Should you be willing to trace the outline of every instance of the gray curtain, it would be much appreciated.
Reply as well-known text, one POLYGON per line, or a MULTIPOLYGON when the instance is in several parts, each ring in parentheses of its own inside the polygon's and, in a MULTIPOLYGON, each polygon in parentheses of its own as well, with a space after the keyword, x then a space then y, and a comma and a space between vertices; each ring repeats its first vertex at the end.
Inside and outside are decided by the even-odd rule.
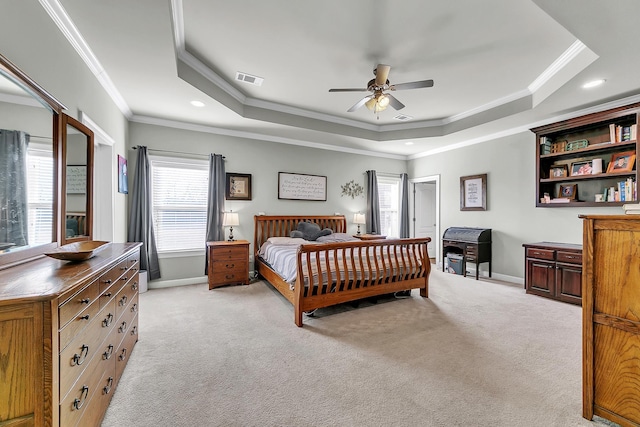
POLYGON ((379 201, 376 171, 370 170, 366 171, 367 179, 367 205, 365 214, 366 228, 366 232, 370 234, 381 234, 379 201))
MULTIPOLYGON (((220 241, 225 239, 223 224, 225 193, 225 175, 224 156, 217 154, 210 154, 209 159, 209 181, 207 211, 207 225, 205 247, 207 242, 212 241, 220 241)), ((208 254, 205 257, 205 274, 207 274, 208 264, 208 254)))
POLYGON ((138 152, 133 184, 131 191, 131 206, 127 238, 129 242, 142 242, 140 269, 148 271, 148 279, 153 280, 161 277, 156 243, 153 226, 151 197, 150 190, 150 171, 147 150, 147 146, 138 146, 138 152))
POLYGON ((28 245, 28 207, 27 184, 27 151, 30 138, 29 134, 22 131, 6 130, 0 130, 0 243, 12 243, 18 246, 28 245))
POLYGON ((400 175, 401 182, 400 183, 400 198, 399 221, 399 230, 400 238, 410 238, 410 226, 409 203, 409 190, 408 175, 404 173, 400 175))

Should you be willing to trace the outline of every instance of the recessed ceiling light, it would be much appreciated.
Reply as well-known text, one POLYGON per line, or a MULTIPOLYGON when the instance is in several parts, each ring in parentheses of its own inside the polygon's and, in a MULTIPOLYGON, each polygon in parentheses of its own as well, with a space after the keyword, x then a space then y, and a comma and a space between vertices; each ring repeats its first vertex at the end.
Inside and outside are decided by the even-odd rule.
POLYGON ((601 85, 606 81, 603 79, 598 79, 596 80, 595 80, 588 82, 581 87, 586 88, 584 89, 593 88, 601 85))
POLYGON ((191 105, 195 106, 196 107, 203 107, 206 105, 203 102, 194 100, 195 101, 191 101, 191 105))
POLYGON ((410 141, 408 142, 406 142, 405 145, 412 145, 415 143, 410 141))

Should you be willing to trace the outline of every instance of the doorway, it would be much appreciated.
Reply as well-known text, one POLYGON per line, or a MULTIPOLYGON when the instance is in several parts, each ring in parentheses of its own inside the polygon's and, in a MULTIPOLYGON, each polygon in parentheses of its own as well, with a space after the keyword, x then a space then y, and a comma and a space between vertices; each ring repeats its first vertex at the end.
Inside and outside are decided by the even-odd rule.
POLYGON ((415 237, 430 237, 431 241, 428 245, 428 249, 429 257, 437 263, 440 258, 440 194, 439 175, 410 180, 413 187, 412 207, 413 217, 412 223, 413 225, 412 235, 415 237))

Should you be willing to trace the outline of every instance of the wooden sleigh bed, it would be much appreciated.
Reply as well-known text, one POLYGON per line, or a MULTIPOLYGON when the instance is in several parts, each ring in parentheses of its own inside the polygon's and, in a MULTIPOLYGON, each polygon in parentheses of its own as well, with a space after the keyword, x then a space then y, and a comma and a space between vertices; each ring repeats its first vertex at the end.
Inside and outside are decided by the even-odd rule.
POLYGON ((330 228, 335 233, 346 233, 346 221, 344 216, 262 216, 254 216, 254 243, 255 265, 259 277, 264 278, 294 305, 295 325, 302 327, 303 313, 320 308, 370 297, 418 288, 422 297, 428 298, 429 273, 431 269, 427 248, 430 238, 400 239, 389 239, 327 243, 310 242, 299 246, 295 256, 296 269, 295 282, 287 282, 260 255, 260 248, 271 237, 278 238, 289 237, 292 230, 296 230, 299 221, 306 221, 318 224, 321 229, 330 228))

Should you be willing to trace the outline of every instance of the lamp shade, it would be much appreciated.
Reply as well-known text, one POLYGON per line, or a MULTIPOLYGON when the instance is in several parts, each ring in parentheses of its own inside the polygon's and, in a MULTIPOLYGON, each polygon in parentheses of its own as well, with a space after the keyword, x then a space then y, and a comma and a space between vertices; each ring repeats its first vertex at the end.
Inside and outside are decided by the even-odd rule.
POLYGON ((354 216, 353 223, 356 224, 365 224, 365 215, 361 213, 355 213, 354 216))
POLYGON ((238 226, 239 224, 239 218, 238 213, 230 212, 226 212, 224 213, 223 222, 223 226, 238 226))

